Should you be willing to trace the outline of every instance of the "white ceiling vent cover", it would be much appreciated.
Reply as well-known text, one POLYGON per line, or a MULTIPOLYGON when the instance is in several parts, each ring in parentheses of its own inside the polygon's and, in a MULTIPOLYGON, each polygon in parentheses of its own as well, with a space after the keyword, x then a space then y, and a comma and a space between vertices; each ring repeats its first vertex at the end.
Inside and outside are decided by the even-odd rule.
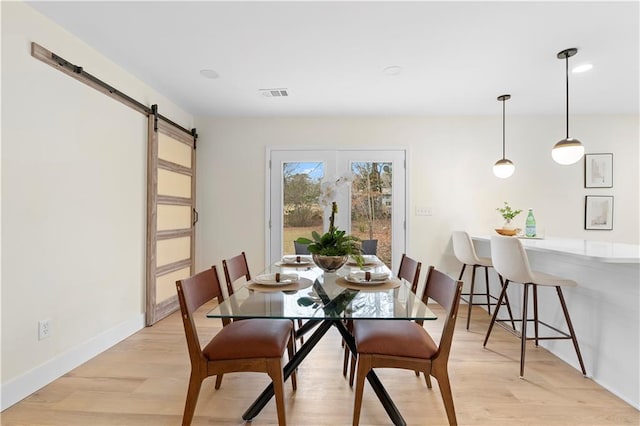
POLYGON ((289 96, 289 90, 285 88, 273 88, 269 89, 259 89, 259 92, 265 97, 285 97, 289 96))

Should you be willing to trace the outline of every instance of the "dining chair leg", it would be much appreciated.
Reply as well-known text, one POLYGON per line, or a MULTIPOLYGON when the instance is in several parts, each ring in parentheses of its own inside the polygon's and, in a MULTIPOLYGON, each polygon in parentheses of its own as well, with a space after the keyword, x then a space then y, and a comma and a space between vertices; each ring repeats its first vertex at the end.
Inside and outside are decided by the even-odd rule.
POLYGON ((216 377, 215 385, 215 389, 217 390, 220 389, 221 383, 222 383, 223 375, 224 374, 218 374, 216 377))
POLYGON ((476 265, 472 265, 472 275, 470 287, 470 291, 468 305, 468 312, 467 316, 466 329, 469 330, 471 314, 473 303, 474 288, 475 284, 476 269, 476 265))
POLYGON ((357 371, 355 395, 354 399, 353 426, 358 426, 361 410, 363 396, 364 384, 367 375, 371 368, 371 356, 366 354, 362 354, 358 356, 357 366, 358 365, 357 371))
POLYGON ((445 371, 441 373, 436 376, 440 391, 449 423, 449 425, 453 426, 457 425, 457 421, 455 411, 451 388, 449 380, 448 374, 445 369, 445 371))
POLYGON ((276 405, 278 421, 279 426, 286 426, 285 404, 284 399, 284 384, 281 358, 273 358, 267 360, 267 372, 271 379, 274 387, 274 394, 276 401, 276 405))
POLYGON ((564 315, 572 340, 579 362, 583 375, 586 376, 587 374, 578 344, 575 332, 571 321, 563 294, 561 288, 558 286, 556 286, 557 293, 561 304, 564 315))
POLYGON ((425 372, 424 374, 425 380, 427 387, 427 388, 432 389, 432 385, 430 377, 430 374, 425 372))
POLYGON ((357 364, 357 359, 356 355, 352 354, 351 355, 351 363, 350 370, 349 387, 353 387, 354 378, 357 364))
POLYGON ((182 425, 187 426, 191 425, 200 391, 203 379, 201 376, 192 371, 190 376, 187 395, 185 405, 183 416, 182 425))
POLYGON ((521 339, 520 379, 524 377, 524 368, 526 348, 526 342, 527 320, 528 294, 529 284, 524 284, 523 297, 522 316, 521 339))
MULTIPOLYGON (((486 347, 486 345, 496 320, 497 314, 498 316, 499 309, 495 309, 490 322, 483 344, 483 347, 486 347)), ((500 306, 502 302, 505 297, 509 282, 509 280, 505 280, 504 284, 498 299, 497 306, 500 306)))

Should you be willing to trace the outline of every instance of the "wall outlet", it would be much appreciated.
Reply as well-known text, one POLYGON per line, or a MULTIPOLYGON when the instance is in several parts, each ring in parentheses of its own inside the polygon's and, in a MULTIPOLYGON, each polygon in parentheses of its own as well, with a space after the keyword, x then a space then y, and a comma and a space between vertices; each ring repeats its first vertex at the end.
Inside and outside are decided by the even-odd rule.
POLYGON ((51 321, 50 319, 46 319, 44 320, 40 320, 38 323, 38 339, 41 340, 48 338, 51 334, 51 321))

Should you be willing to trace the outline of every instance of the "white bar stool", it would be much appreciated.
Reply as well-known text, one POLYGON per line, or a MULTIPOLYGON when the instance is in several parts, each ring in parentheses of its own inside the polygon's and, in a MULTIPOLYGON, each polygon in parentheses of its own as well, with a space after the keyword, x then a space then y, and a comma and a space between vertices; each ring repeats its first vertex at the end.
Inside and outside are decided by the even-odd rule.
MULTIPOLYGON (((577 282, 544 273, 531 271, 527 255, 520 240, 514 237, 491 236, 491 256, 495 270, 505 278, 503 289, 499 297, 498 305, 505 296, 509 283, 514 282, 524 284, 522 310, 522 319, 516 320, 522 323, 520 334, 521 344, 520 377, 524 377, 524 368, 526 344, 526 340, 534 340, 537 347, 540 340, 571 339, 573 343, 583 375, 587 376, 586 371, 561 288, 562 286, 571 287, 577 286, 577 282), (555 287, 563 312, 569 333, 560 330, 538 319, 538 311, 537 290, 538 286, 555 287), (557 332, 560 336, 541 337, 538 332, 539 323, 557 332), (528 290, 531 286, 533 290, 533 319, 529 319, 527 315, 528 303, 528 290), (529 321, 534 321, 534 337, 527 337, 527 325, 529 321)), ((483 345, 485 347, 495 322, 506 321, 497 319, 498 309, 495 309, 483 345)))
MULTIPOLYGON (((463 265, 458 280, 461 281, 467 265, 472 266, 472 275, 469 293, 463 293, 461 299, 468 304, 468 311, 466 329, 469 329, 472 307, 475 305, 486 305, 488 313, 491 316, 491 306, 495 305, 498 298, 490 294, 489 285, 488 268, 493 266, 491 258, 479 257, 476 253, 474 245, 468 233, 463 231, 452 231, 452 237, 453 249, 456 257, 463 265), (485 274, 485 293, 474 293, 475 284, 476 270, 479 267, 484 268, 485 274), (484 297, 487 301, 485 303, 473 301, 474 296, 484 297), (469 296, 466 300, 464 296, 469 296)), ((505 299, 504 304, 506 304, 512 324, 513 329, 515 330, 515 325, 507 296, 505 294, 505 299)), ((502 287, 504 287, 503 278, 498 274, 499 279, 502 287)))

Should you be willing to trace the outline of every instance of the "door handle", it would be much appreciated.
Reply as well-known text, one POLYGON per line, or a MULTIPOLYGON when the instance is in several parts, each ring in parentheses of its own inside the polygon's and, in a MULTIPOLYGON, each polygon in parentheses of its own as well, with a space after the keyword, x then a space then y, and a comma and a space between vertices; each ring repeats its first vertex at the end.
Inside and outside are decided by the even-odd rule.
POLYGON ((199 219, 199 215, 196 209, 194 207, 193 210, 193 221, 192 226, 195 226, 199 219))

